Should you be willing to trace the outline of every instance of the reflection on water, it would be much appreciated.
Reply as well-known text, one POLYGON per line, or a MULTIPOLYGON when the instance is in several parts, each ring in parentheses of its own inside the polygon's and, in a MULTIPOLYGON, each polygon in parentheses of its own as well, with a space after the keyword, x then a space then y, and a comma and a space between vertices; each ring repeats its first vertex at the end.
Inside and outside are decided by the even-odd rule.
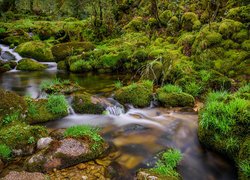
POLYGON ((103 127, 102 133, 107 140, 115 144, 118 149, 120 155, 114 158, 114 161, 125 167, 132 175, 140 168, 144 168, 152 166, 152 162, 156 162, 155 156, 157 153, 167 148, 171 147, 180 149, 184 157, 179 167, 179 171, 185 179, 190 180, 214 180, 212 179, 228 180, 236 178, 235 171, 230 163, 213 153, 205 150, 199 145, 197 134, 197 119, 198 117, 196 113, 185 113, 170 111, 163 108, 149 108, 145 109, 131 109, 125 114, 119 116, 101 115, 71 115, 58 121, 50 122, 46 124, 47 127, 52 128, 64 128, 79 124, 86 124, 96 126, 103 127))
POLYGON ((63 71, 59 71, 53 70, 54 66, 53 65, 51 70, 42 71, 36 72, 24 72, 20 71, 8 72, 0 75, 0 87, 5 88, 3 89, 14 91, 21 95, 29 95, 34 98, 38 97, 40 92, 39 87, 40 83, 45 80, 55 79, 53 78, 67 79, 71 80, 77 83, 84 88, 85 91, 94 94, 102 93, 103 94, 111 94, 114 89, 114 83, 119 80, 120 80, 126 83, 130 80, 129 77, 130 76, 117 74, 118 75, 99 75, 91 73, 81 74, 73 74, 67 73, 63 71))

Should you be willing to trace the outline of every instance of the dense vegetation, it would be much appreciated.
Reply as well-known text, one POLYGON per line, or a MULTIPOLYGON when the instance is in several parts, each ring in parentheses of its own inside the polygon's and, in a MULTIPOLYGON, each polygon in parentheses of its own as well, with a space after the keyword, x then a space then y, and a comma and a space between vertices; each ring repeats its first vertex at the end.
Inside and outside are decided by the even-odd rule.
MULTIPOLYGON (((234 161, 239 171, 239 179, 249 179, 250 175, 249 107, 250 41, 250 0, 245 0, 110 0, 0 0, 0 42, 14 48, 16 46, 15 51, 25 58, 18 62, 17 69, 25 71, 40 71, 48 67, 38 62, 57 62, 58 69, 76 73, 93 72, 106 73, 115 72, 132 74, 140 77, 140 81, 125 85, 118 81, 113 97, 123 104, 131 104, 137 107, 147 107, 154 98, 160 105, 166 107, 194 107, 196 100, 204 101, 205 105, 199 114, 199 138, 203 145, 226 155, 234 161)), ((25 146, 34 144, 39 138, 47 135, 45 128, 28 125, 60 118, 68 115, 68 104, 64 96, 81 90, 80 86, 71 82, 56 80, 46 81, 41 84, 41 90, 51 95, 46 99, 39 99, 23 98, 13 93, 0 90, 0 159, 7 161, 11 156, 11 151, 25 146)), ((165 152, 152 172, 177 177, 180 177, 174 170, 180 159, 180 153, 176 151, 165 152)), ((101 106, 94 104, 90 94, 73 94, 73 107, 77 113, 101 114, 105 109, 101 106)), ((88 135, 88 140, 94 143, 93 147, 98 148, 94 142, 103 141, 95 128, 80 126, 70 128, 65 131, 65 137, 81 138, 88 135)), ((8 71, 15 68, 16 62, 4 62, 0 61, 0 73, 8 71)))

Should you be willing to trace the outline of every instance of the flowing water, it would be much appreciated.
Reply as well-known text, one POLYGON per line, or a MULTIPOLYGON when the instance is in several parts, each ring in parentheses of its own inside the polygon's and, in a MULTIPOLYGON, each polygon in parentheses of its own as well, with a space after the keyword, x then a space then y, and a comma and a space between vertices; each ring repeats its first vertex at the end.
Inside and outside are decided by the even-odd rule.
MULTIPOLYGON (((39 87, 41 81, 56 78, 67 79, 75 81, 89 93, 101 95, 105 96, 115 106, 107 107, 108 115, 90 115, 86 114, 82 115, 75 113, 71 107, 69 110, 69 115, 62 119, 46 123, 45 126, 54 129, 65 128, 76 125, 85 124, 102 127, 102 134, 106 140, 113 143, 117 148, 119 155, 113 159, 114 163, 121 165, 126 173, 127 179, 132 179, 132 177, 139 168, 144 168, 151 167, 156 160, 154 155, 170 147, 180 149, 183 154, 183 158, 178 169, 185 180, 232 180, 237 178, 235 170, 232 163, 223 158, 219 155, 208 150, 203 149, 198 141, 197 132, 198 117, 196 112, 181 112, 176 109, 170 109, 151 107, 143 109, 137 109, 130 107, 126 113, 121 105, 110 97, 114 89, 114 82, 118 80, 126 82, 130 80, 130 76, 121 75, 86 74, 73 74, 57 71, 55 63, 46 63, 50 66, 48 70, 39 72, 30 72, 12 71, 0 75, 0 87, 9 90, 14 91, 21 95, 30 95, 34 98, 42 96, 39 87)), ((125 176, 117 178, 119 179, 125 179, 125 176)), ((9 49, 4 46, 5 50, 9 49)))

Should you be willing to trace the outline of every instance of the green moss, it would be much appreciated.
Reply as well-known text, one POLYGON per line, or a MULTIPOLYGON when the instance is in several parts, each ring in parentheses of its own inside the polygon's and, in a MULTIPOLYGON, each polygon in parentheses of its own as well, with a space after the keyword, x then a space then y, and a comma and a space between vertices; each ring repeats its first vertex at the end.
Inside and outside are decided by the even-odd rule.
POLYGON ((219 33, 220 33, 224 36, 222 37, 230 38, 233 34, 238 32, 243 28, 243 24, 241 22, 235 21, 228 19, 223 20, 220 24, 219 29, 219 33))
POLYGON ((33 58, 38 61, 46 62, 50 62, 54 60, 51 50, 51 47, 47 44, 44 43, 40 41, 32 41, 30 42, 24 43, 19 45, 15 50, 17 52, 22 56, 24 57, 33 58))
POLYGON ((65 130, 64 135, 65 137, 80 138, 88 137, 91 141, 92 144, 91 147, 94 150, 98 150, 96 149, 100 148, 104 141, 104 140, 99 134, 99 129, 97 128, 85 125, 80 125, 82 126, 75 126, 68 128, 65 130))
POLYGON ((191 12, 187 12, 183 14, 182 19, 182 28, 187 31, 189 31, 196 30, 200 28, 201 24, 198 18, 198 15, 194 14, 196 13, 191 12))
POLYGON ((25 36, 8 36, 10 37, 6 37, 3 39, 3 43, 9 45, 13 45, 17 46, 23 43, 30 41, 31 39, 25 36))
POLYGON ((135 51, 133 55, 133 58, 139 61, 140 62, 141 62, 145 61, 148 57, 148 56, 147 52, 143 49, 139 49, 135 51))
POLYGON ((68 113, 68 104, 65 98, 65 96, 61 95, 49 95, 48 97, 48 101, 46 105, 47 110, 52 113, 52 114, 57 115, 61 117, 66 116, 68 113))
POLYGON ((62 61, 66 59, 67 57, 71 55, 82 54, 84 52, 88 51, 93 50, 95 46, 92 43, 88 42, 70 42, 66 43, 58 44, 52 47, 52 51, 53 55, 55 58, 56 62, 62 61))
POLYGON ((67 108, 63 107, 64 109, 65 110, 61 113, 59 113, 51 112, 51 111, 48 107, 48 100, 46 99, 42 99, 34 100, 30 98, 26 98, 26 99, 28 106, 28 111, 27 116, 25 119, 26 122, 30 124, 34 124, 44 122, 46 122, 58 119, 63 117, 67 115, 67 108))
POLYGON ((27 105, 24 99, 15 93, 3 90, 4 89, 0 89, 0 100, 1 98, 0 105, 0 120, 5 117, 3 116, 10 115, 11 115, 18 112, 21 114, 25 113, 25 112, 27 109, 27 105))
POLYGON ((239 178, 243 180, 246 180, 250 178, 250 136, 248 136, 245 140, 243 144, 242 145, 241 149, 239 153, 239 178))
POLYGON ((244 49, 246 51, 250 51, 250 40, 245 40, 242 44, 241 46, 243 50, 244 49))
POLYGON ((193 107, 194 105, 195 100, 194 97, 188 94, 184 93, 180 93, 176 92, 168 93, 166 92, 162 89, 158 89, 157 92, 157 99, 160 103, 162 106, 167 107, 193 107))
POLYGON ((145 24, 142 17, 136 17, 134 18, 123 28, 129 31, 136 32, 140 31, 145 29, 145 24))
POLYGON ((141 81, 143 82, 134 83, 128 86, 124 87, 123 87, 115 92, 115 99, 124 104, 128 103, 133 105, 137 107, 144 107, 149 106, 152 98, 153 84, 151 81, 141 81))
POLYGON ((0 144, 0 159, 7 160, 11 157, 11 154, 12 152, 10 148, 4 144, 0 144))
POLYGON ((237 33, 233 34, 232 39, 237 42, 240 43, 244 42, 247 38, 248 40, 249 35, 248 30, 244 29, 243 29, 237 33))
POLYGON ((244 22, 242 23, 248 22, 250 21, 250 17, 249 13, 250 9, 249 4, 248 6, 244 6, 236 7, 230 9, 227 14, 227 18, 232 19, 234 20, 244 22))
POLYGON ((173 15, 172 11, 168 10, 166 10, 162 12, 159 17, 162 24, 166 26, 167 26, 169 21, 173 15))
POLYGON ((48 136, 47 135, 47 133, 46 129, 40 126, 31 126, 21 123, 15 123, 14 125, 2 128, 1 127, 0 136, 0 142, 1 144, 5 144, 11 148, 12 149, 22 149, 28 146, 30 137, 34 137, 36 142, 39 138, 48 136))
POLYGON ((226 39, 228 40, 223 40, 221 44, 221 45, 223 48, 228 50, 229 49, 238 49, 240 46, 240 44, 236 43, 230 39, 226 39))
POLYGON ((74 95, 72 103, 72 106, 75 111, 75 112, 79 113, 90 114, 102 114, 104 110, 105 111, 104 107, 103 107, 99 104, 92 101, 91 96, 91 95, 87 93, 83 93, 85 94, 74 95))
POLYGON ((50 94, 57 93, 66 94, 70 94, 74 92, 78 91, 82 89, 79 85, 68 80, 65 80, 55 79, 53 80, 48 80, 42 81, 42 83, 40 85, 40 89, 45 92, 50 94))
POLYGON ((47 69, 47 66, 31 59, 22 59, 22 60, 18 62, 17 69, 17 70, 30 71, 39 71, 47 69))
POLYGON ((68 70, 68 69, 67 65, 65 61, 59 61, 57 64, 57 69, 60 70, 68 70))
POLYGON ((79 60, 75 62, 70 65, 70 71, 73 72, 78 73, 91 71, 92 69, 91 63, 89 61, 79 60))

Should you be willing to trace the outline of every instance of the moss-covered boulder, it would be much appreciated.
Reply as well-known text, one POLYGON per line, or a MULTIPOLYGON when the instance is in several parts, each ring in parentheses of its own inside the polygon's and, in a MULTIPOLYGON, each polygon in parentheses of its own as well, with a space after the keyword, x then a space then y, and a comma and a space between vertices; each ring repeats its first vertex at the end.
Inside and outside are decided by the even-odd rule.
POLYGON ((98 100, 90 95, 91 94, 85 93, 81 93, 83 94, 78 94, 73 96, 72 106, 74 110, 76 113, 89 114, 102 114, 105 110, 104 106, 102 106, 98 100))
POLYGON ((0 59, 0 73, 4 73, 11 70, 12 69, 9 63, 7 62, 1 61, 0 59))
POLYGON ((17 113, 18 114, 25 114, 27 110, 27 104, 23 98, 15 93, 14 92, 6 91, 2 89, 0 89, 0 100, 1 98, 0 105, 0 121, 8 116, 10 116, 17 113))
POLYGON ((19 45, 15 50, 17 52, 23 57, 32 58, 38 61, 45 62, 49 62, 54 61, 54 58, 52 54, 51 47, 50 45, 40 41, 31 41, 19 45))
POLYGON ((27 116, 25 119, 26 122, 30 124, 34 124, 39 123, 46 122, 62 118, 68 115, 68 108, 67 103, 65 99, 54 100, 53 104, 59 108, 60 108, 60 112, 54 112, 53 109, 50 108, 49 104, 49 100, 51 101, 51 97, 48 98, 50 99, 37 99, 26 98, 26 99, 28 106, 28 111, 27 116))
POLYGON ((67 65, 65 61, 59 61, 57 64, 57 69, 60 70, 68 70, 68 69, 67 65))
POLYGON ((31 59, 26 58, 24 59, 23 59, 19 61, 17 66, 17 70, 28 71, 41 71, 47 69, 47 66, 36 61, 31 59))
POLYGON ((48 172, 54 169, 60 169, 75 165, 84 162, 97 158, 104 153, 108 149, 108 145, 98 133, 96 129, 88 126, 76 126, 67 129, 64 133, 65 138, 61 140, 55 140, 51 142, 48 148, 42 150, 26 160, 25 166, 28 171, 48 172))
POLYGON ((72 81, 66 80, 55 79, 53 80, 43 81, 40 86, 41 90, 44 91, 49 94, 57 93, 64 94, 69 94, 82 90, 83 88, 76 83, 70 82, 72 81))
POLYGON ((52 47, 52 51, 53 55, 55 58, 56 62, 58 62, 64 60, 69 56, 71 55, 80 54, 87 51, 93 50, 95 47, 92 43, 88 42, 70 42, 66 43, 58 44, 52 47))
POLYGON ((2 127, 0 130, 0 144, 4 144, 6 145, 12 149, 12 154, 15 156, 29 155, 33 153, 35 149, 37 140, 41 138, 42 137, 46 137, 47 135, 47 131, 44 127, 38 126, 33 126, 27 125, 23 123, 17 122, 10 124, 7 126, 2 127))
POLYGON ((120 103, 125 104, 132 104, 133 106, 140 107, 144 107, 149 106, 152 99, 153 87, 153 83, 150 81, 142 81, 140 82, 131 84, 131 85, 124 87, 123 87, 116 91, 114 96, 120 103))
POLYGON ((172 85, 167 85, 157 90, 156 95, 157 100, 159 101, 162 106, 167 107, 193 107, 195 102, 195 100, 193 96, 189 94, 182 92, 182 90, 180 87, 172 85))
POLYGON ((162 106, 167 107, 193 107, 194 105, 195 100, 193 96, 186 93, 173 93, 157 92, 157 98, 159 102, 160 102, 162 106))

